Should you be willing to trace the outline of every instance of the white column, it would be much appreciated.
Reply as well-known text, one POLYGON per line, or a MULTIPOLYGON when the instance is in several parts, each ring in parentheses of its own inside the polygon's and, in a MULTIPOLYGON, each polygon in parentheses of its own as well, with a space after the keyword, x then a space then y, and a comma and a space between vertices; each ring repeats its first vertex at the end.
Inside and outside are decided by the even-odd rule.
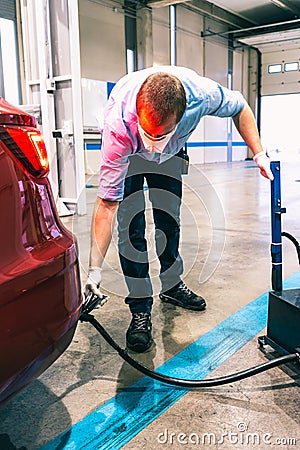
POLYGON ((77 213, 80 215, 86 214, 86 203, 85 180, 84 146, 83 137, 83 119, 82 106, 81 83, 80 50, 79 27, 79 23, 78 0, 67 0, 68 4, 69 22, 69 32, 70 54, 72 81, 72 95, 73 117, 74 134, 75 156, 76 183, 77 201, 77 213))

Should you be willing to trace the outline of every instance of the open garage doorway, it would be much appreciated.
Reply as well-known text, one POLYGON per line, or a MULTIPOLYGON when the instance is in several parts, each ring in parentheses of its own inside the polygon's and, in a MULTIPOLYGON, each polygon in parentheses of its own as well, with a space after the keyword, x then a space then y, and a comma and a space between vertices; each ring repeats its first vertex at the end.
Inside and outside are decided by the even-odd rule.
POLYGON ((264 148, 273 160, 288 161, 300 161, 300 121, 299 117, 300 109, 300 93, 295 93, 291 94, 271 95, 261 97, 261 138, 264 148))

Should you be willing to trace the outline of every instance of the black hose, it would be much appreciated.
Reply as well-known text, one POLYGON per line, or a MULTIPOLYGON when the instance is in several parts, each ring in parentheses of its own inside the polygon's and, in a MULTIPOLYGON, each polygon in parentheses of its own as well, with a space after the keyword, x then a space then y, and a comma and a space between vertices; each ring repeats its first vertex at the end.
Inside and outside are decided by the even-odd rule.
POLYGON ((287 238, 295 245, 297 253, 299 265, 300 265, 300 245, 296 238, 294 236, 287 232, 282 232, 281 235, 287 238))
POLYGON ((126 350, 121 348, 113 339, 98 321, 90 313, 83 312, 80 317, 80 320, 86 322, 90 322, 106 341, 111 346, 118 352, 121 357, 133 367, 145 375, 146 375, 161 382, 176 386, 191 388, 198 388, 218 386, 238 381, 245 378, 255 375, 275 367, 292 361, 296 361, 300 362, 300 354, 298 353, 288 354, 277 358, 257 366, 236 373, 221 377, 204 380, 192 380, 175 378, 161 374, 161 373, 154 371, 145 366, 130 356, 126 350))

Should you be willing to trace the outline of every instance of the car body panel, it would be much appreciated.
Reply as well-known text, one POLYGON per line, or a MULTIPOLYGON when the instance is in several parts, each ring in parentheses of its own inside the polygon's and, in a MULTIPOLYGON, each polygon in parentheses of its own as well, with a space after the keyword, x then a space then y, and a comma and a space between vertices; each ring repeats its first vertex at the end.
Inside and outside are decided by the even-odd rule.
MULTIPOLYGON (((25 167, 22 171, 22 164, 16 163, 15 158, 2 140, 0 135, 0 351, 0 405, 4 403, 34 379, 51 364, 65 349, 70 344, 79 318, 82 300, 78 257, 76 240, 70 231, 63 226, 57 213, 48 177, 35 178, 29 175, 25 167)), ((5 116, 5 126, 18 126, 23 120, 31 128, 34 122, 26 118, 26 113, 16 111, 17 120, 15 125, 13 119, 13 107, 7 108, 8 114, 13 124, 8 124, 7 115, 0 113, 0 129, 5 116)))

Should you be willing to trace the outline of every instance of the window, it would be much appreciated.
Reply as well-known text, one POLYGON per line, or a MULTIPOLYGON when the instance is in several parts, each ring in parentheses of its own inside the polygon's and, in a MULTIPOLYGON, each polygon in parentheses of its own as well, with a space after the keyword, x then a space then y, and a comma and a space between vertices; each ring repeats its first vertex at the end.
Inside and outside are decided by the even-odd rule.
POLYGON ((299 67, 299 63, 297 62, 292 62, 288 63, 285 63, 284 66, 284 71, 287 72, 294 71, 298 71, 299 67))
POLYGON ((273 65, 268 65, 268 72, 269 74, 280 73, 282 72, 282 65, 280 64, 271 64, 273 65))
POLYGON ((2 82, 0 86, 0 94, 8 101, 16 105, 20 103, 19 88, 17 57, 16 41, 15 22, 11 20, 0 18, 0 72, 2 68, 2 72, 0 75, 0 80, 2 77, 2 82))

